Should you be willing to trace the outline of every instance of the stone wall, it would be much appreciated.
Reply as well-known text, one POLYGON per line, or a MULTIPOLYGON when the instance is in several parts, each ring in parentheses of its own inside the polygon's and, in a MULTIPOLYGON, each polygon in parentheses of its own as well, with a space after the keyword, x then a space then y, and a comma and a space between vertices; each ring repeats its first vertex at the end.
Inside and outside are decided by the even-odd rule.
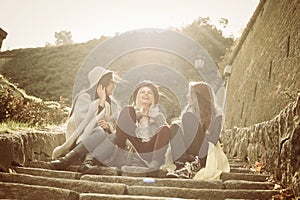
POLYGON ((49 130, 45 131, 31 130, 23 131, 19 130, 15 132, 0 133, 0 170, 7 170, 11 166, 12 162, 16 164, 24 165, 28 165, 31 161, 47 161, 51 160, 52 150, 57 146, 62 144, 65 140, 65 135, 63 130, 49 130))
POLYGON ((1 49, 2 43, 5 38, 6 38, 7 34, 7 32, 6 32, 2 29, 0 27, 0 51, 1 49))
POLYGON ((272 119, 275 116, 289 103, 296 100, 297 92, 300 92, 300 31, 300 4, 299 0, 283 0, 279 1, 265 0, 261 0, 252 18, 249 22, 233 54, 229 65, 233 65, 228 89, 225 128, 244 127, 272 119))
POLYGON ((296 196, 300 197, 300 120, 300 94, 296 101, 291 103, 279 113, 276 117, 271 120, 253 125, 248 127, 228 129, 222 132, 221 139, 223 143, 225 153, 230 156, 235 156, 242 159, 248 157, 253 164, 257 161, 265 163, 267 172, 273 174, 277 181, 281 181, 286 187, 292 187, 296 196))

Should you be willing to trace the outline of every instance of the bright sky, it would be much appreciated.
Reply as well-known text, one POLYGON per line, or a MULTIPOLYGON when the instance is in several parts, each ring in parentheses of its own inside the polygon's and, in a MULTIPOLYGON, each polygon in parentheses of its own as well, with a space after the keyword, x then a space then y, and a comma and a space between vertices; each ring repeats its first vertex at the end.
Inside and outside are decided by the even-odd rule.
POLYGON ((54 33, 64 30, 72 31, 73 41, 77 43, 99 38, 103 35, 108 36, 113 36, 117 33, 121 33, 135 29, 144 28, 156 28, 181 27, 189 24, 199 17, 210 17, 214 23, 221 18, 225 18, 229 20, 228 26, 223 32, 227 35, 231 34, 236 37, 240 36, 243 30, 249 21, 260 0, 156 0, 0 0, 0 27, 9 33, 2 45, 2 51, 20 48, 37 47, 44 47, 46 42, 53 44, 55 43, 54 33))

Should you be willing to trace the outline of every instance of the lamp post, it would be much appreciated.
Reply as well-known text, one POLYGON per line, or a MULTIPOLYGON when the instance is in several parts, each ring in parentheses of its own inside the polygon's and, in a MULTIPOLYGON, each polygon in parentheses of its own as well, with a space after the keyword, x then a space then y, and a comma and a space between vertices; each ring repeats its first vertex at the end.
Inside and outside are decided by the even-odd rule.
POLYGON ((231 72, 232 66, 228 65, 226 65, 224 69, 224 72, 223 73, 225 81, 224 86, 227 88, 228 83, 230 75, 231 75, 231 72))
POLYGON ((204 68, 205 63, 205 59, 201 56, 199 54, 199 57, 198 55, 194 61, 194 65, 197 70, 200 70, 204 68))
POLYGON ((224 121, 225 121, 226 105, 227 93, 229 81, 231 74, 232 66, 228 65, 226 65, 224 69, 223 76, 224 74, 224 84, 225 90, 223 102, 223 110, 222 108, 224 115, 224 121))

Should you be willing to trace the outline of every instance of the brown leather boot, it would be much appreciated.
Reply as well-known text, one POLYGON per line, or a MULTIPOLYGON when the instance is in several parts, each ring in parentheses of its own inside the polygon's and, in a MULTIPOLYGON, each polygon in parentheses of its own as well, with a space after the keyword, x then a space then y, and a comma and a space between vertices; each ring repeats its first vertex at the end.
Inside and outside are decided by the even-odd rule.
POLYGON ((73 163, 78 160, 83 158, 87 153, 88 152, 86 148, 85 148, 83 144, 79 143, 75 148, 65 155, 65 156, 58 159, 50 162, 50 165, 52 169, 57 170, 64 170, 68 167, 73 163))

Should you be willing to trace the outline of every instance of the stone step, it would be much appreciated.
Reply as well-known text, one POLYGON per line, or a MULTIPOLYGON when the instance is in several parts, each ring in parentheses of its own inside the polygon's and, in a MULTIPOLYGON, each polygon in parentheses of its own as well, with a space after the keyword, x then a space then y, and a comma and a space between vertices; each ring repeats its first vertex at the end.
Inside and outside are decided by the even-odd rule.
MULTIPOLYGON (((223 184, 222 181, 204 181, 188 179, 176 179, 158 178, 152 179, 156 181, 150 185, 158 186, 181 187, 183 186, 189 188, 211 188, 218 189, 227 188, 234 189, 232 188, 241 189, 269 189, 273 187, 273 184, 269 182, 260 182, 265 181, 267 176, 263 175, 246 174, 242 174, 243 181, 236 180, 236 176, 232 178, 232 173, 230 173, 221 175, 225 181, 223 184)), ((77 179, 97 182, 114 183, 120 183, 128 185, 145 185, 144 178, 140 177, 111 176, 99 175, 83 175, 82 177, 80 173, 63 171, 57 171, 44 169, 32 168, 17 167, 15 172, 22 174, 28 174, 37 176, 57 178, 72 179, 77 179)))
POLYGON ((85 175, 81 177, 81 180, 85 180, 98 182, 121 183, 125 184, 129 186, 146 186, 144 185, 159 187, 173 187, 186 188, 203 189, 207 188, 208 189, 265 189, 269 190, 274 188, 274 184, 269 182, 258 182, 239 180, 229 180, 222 182, 221 180, 209 181, 198 180, 188 179, 178 179, 160 178, 150 179, 154 182, 147 184, 145 180, 150 178, 132 177, 122 177, 118 176, 110 177, 112 176, 90 175, 85 175))
POLYGON ((17 183, 14 183, 0 182, 0 198, 3 199, 26 199, 30 200, 35 199, 50 199, 71 200, 78 200, 79 198, 79 193, 73 192, 75 191, 60 188, 41 186, 33 185, 29 185, 17 183))
MULTIPOLYGON (((167 171, 165 170, 161 170, 157 173, 132 173, 122 172, 112 167, 98 167, 98 169, 93 171, 91 174, 106 175, 112 175, 116 176, 119 175, 128 176, 139 177, 150 176, 155 177, 166 178, 166 175, 167 171)), ((233 164, 235 165, 230 167, 230 172, 233 173, 250 173, 254 174, 254 170, 246 169, 242 167, 241 168, 242 164, 233 164)), ((48 169, 50 170, 49 164, 45 162, 41 161, 34 161, 36 162, 32 162, 29 164, 29 168, 31 167, 36 169, 40 168, 41 169, 48 169)), ((77 172, 80 166, 76 165, 71 165, 67 170, 67 172, 77 172)), ((54 176, 52 172, 46 172, 51 174, 50 175, 50 176, 59 178, 64 178, 65 176, 66 175, 60 176, 54 176)), ((36 170, 37 171, 29 174, 35 175, 39 175, 42 171, 36 170)), ((20 169, 17 168, 17 169, 19 173, 23 173, 24 170, 20 169)), ((80 176, 80 174, 78 173, 74 175, 76 176, 80 176)), ((67 173, 66 176, 68 176, 67 173)), ((70 175, 73 176, 73 175, 74 174, 70 175)))
MULTIPOLYGON (((140 200, 166 200, 171 198, 161 197, 142 196, 130 195, 132 196, 126 195, 105 194, 93 193, 82 193, 80 194, 70 190, 58 188, 43 186, 34 185, 30 185, 15 183, 0 182, 0 199, 26 199, 30 200, 35 199, 49 199, 72 200, 99 200, 97 199, 106 200, 120 200, 118 199, 127 200, 125 199, 131 200, 135 199, 140 200)), ((175 198, 179 200, 182 198, 175 198)))
POLYGON ((228 181, 224 181, 223 184, 225 189, 245 189, 262 190, 270 190, 274 189, 274 184, 270 182, 255 182, 251 181, 237 180, 226 180, 228 181))
MULTIPOLYGON (((113 195, 105 194, 87 193, 83 193, 81 194, 80 195, 80 200, 100 200, 98 199, 105 200, 168 200, 172 199, 168 197, 156 197, 146 196, 138 195, 140 196, 134 195, 113 195)), ((187 200, 187 198, 171 198, 174 200, 187 200)))
MULTIPOLYGON (((224 182, 224 189, 209 188, 197 189, 188 187, 191 185, 185 185, 184 182, 198 182, 199 187, 204 187, 200 185, 203 181, 186 180, 176 179, 175 180, 169 179, 169 183, 181 181, 181 187, 166 187, 164 183, 163 186, 159 186, 150 184, 133 185, 129 185, 118 183, 114 183, 96 182, 84 180, 73 180, 43 177, 29 175, 0 173, 0 181, 5 182, 16 183, 30 185, 34 187, 38 185, 51 188, 56 187, 74 191, 78 193, 90 193, 122 195, 139 196, 143 196, 164 197, 197 199, 201 198, 206 199, 221 199, 232 198, 239 199, 249 197, 256 199, 271 199, 272 196, 278 194, 280 191, 271 190, 260 188, 259 190, 255 189, 236 189, 236 185, 245 185, 250 183, 236 183, 232 181, 224 182), (226 189, 226 187, 231 188, 235 188, 233 189, 226 189)), ((134 181, 130 180, 131 184, 134 181)), ((118 177, 124 179, 125 177, 118 177)), ((120 178, 115 180, 121 180, 120 178)), ((86 175, 87 177, 91 175, 86 175)))
POLYGON ((267 181, 267 179, 269 176, 261 174, 256 174, 240 173, 227 173, 223 172, 220 177, 220 179, 225 181, 228 180, 242 180, 258 182, 262 182, 267 181))
MULTIPOLYGON (((106 175, 120 175, 120 172, 116 169, 118 168, 110 167, 99 167, 99 170, 96 172, 106 175)), ((49 164, 47 162, 41 161, 33 161, 35 162, 31 162, 25 167, 30 168, 50 169, 49 170, 51 169, 49 164)), ((72 165, 66 169, 68 170, 66 171, 71 172, 78 172, 78 170, 80 166, 78 165, 72 165)))
POLYGON ((230 163, 230 168, 234 167, 232 168, 238 168, 239 167, 243 168, 248 164, 246 164, 243 162, 239 163, 230 163))
MULTIPOLYGON (((34 175, 38 176, 51 177, 61 178, 72 179, 80 179, 80 178, 82 175, 82 173, 71 171, 53 170, 40 168, 24 167, 15 167, 14 169, 17 173, 24 174, 34 175)), ((119 174, 116 169, 107 167, 99 167, 96 174, 113 176, 117 176, 119 174)))
POLYGON ((231 199, 272 199, 272 196, 279 194, 275 191, 267 191, 257 190, 253 191, 245 190, 239 191, 233 190, 229 191, 217 190, 197 190, 182 192, 178 191, 174 193, 174 191, 167 189, 163 191, 156 191, 149 189, 142 194, 144 195, 140 195, 132 190, 137 188, 131 188, 127 195, 120 195, 98 194, 80 194, 80 200, 95 200, 99 199, 104 200, 104 199, 113 200, 126 199, 130 200, 135 199, 159 199, 157 200, 164 199, 172 200, 189 199, 208 199, 212 200, 231 199), (152 196, 145 196, 144 193, 151 195, 152 196), (133 195, 133 193, 136 194, 138 195, 133 195))
POLYGON ((68 171, 62 171, 46 169, 39 168, 23 167, 14 167, 15 171, 19 174, 25 174, 37 176, 48 177, 56 178, 71 179, 80 179, 81 175, 81 173, 68 171))
POLYGON ((231 167, 230 170, 231 173, 252 173, 252 174, 255 172, 249 169, 242 168, 238 167, 239 168, 233 167, 231 167))
MULTIPOLYGON (((219 199, 217 200, 224 199, 272 199, 272 196, 279 194, 279 191, 269 190, 216 190, 198 189, 162 188, 149 188, 134 186, 136 187, 129 187, 127 195, 120 195, 92 193, 84 193, 80 194, 80 199, 143 199, 147 200, 154 199, 219 199), (145 195, 153 195, 151 196, 147 196, 145 195)), ((25 186, 26 190, 24 192, 24 187, 19 187, 12 191, 10 190, 17 184, 13 183, 2 190, 5 191, 5 195, 1 196, 0 197, 12 199, 37 199, 36 197, 48 199, 77 199, 79 198, 66 194, 61 194, 62 189, 58 188, 55 188, 58 194, 53 194, 53 189, 50 187, 44 187, 33 185, 25 186), (44 189, 40 192, 36 190, 40 188, 44 189)), ((1 189, 1 183, 0 186, 1 189)))
MULTIPOLYGON (((16 167, 15 169, 17 173, 34 175, 39 176, 61 178, 75 179, 79 179, 81 175, 82 174, 77 172, 63 171, 52 170, 46 169, 36 168, 20 167, 16 167)), ((225 181, 226 180, 241 180, 259 182, 265 182, 268 177, 269 176, 260 174, 240 173, 235 173, 231 172, 229 173, 222 173, 220 178, 225 181)), ((104 167, 100 169, 99 174, 104 175, 109 174, 115 174, 115 173, 110 172, 115 170, 107 167, 104 167)))
MULTIPOLYGON (((29 162, 27 165, 27 167, 39 168, 50 169, 50 167, 48 163, 44 161, 32 161, 34 162, 29 162)), ((230 161, 229 164, 231 168, 235 168, 247 166, 247 163, 243 161, 235 160, 237 161, 230 161)), ((72 165, 74 166, 70 166, 69 170, 73 171, 77 171, 79 167, 80 166, 72 165)))
POLYGON ((127 186, 127 195, 136 195, 157 196, 177 198, 202 199, 225 199, 229 198, 234 199, 250 199, 248 198, 255 199, 272 199, 272 196, 277 195, 280 191, 272 190, 254 190, 220 189, 196 189, 180 188, 164 187, 138 186, 127 186))
MULTIPOLYGON (((31 161, 33 162, 28 162, 27 167, 39 168, 50 169, 50 165, 47 162, 43 161, 31 161)), ((236 161, 229 161, 229 164, 231 168, 235 168, 247 166, 248 164, 246 162, 238 160, 234 160, 236 161)), ((77 171, 79 167, 78 165, 72 165, 69 170, 73 171, 77 171)))
MULTIPOLYGON (((266 176, 254 175, 248 174, 244 174, 241 176, 244 180, 241 181, 233 179, 230 183, 230 172, 229 175, 224 175, 227 181, 223 182, 221 181, 206 181, 187 179, 178 179, 160 178, 156 178, 152 180, 156 181, 150 185, 155 186, 159 186, 180 187, 195 188, 199 189, 203 188, 220 189, 224 188, 237 189, 269 189, 273 187, 273 184, 269 182, 259 182, 263 179, 265 180, 266 176), (248 182, 244 179, 249 180, 248 182), (253 181, 258 180, 255 182, 253 181)), ((119 183, 129 185, 129 186, 134 185, 142 186, 145 185, 144 181, 145 177, 134 177, 118 176, 96 175, 82 175, 76 172, 58 171, 43 169, 33 168, 17 167, 16 172, 20 174, 28 174, 36 176, 49 177, 56 178, 73 179, 77 179, 89 181, 111 183, 119 183)))
POLYGON ((124 184, 114 183, 110 183, 94 182, 82 180, 74 180, 58 178, 53 178, 47 177, 37 176, 22 174, 18 174, 0 173, 0 181, 3 182, 18 183, 32 185, 38 185, 43 186, 60 188, 67 189, 75 191, 79 193, 92 193, 115 194, 124 194, 126 189, 126 185, 124 184))
POLYGON ((241 163, 241 162, 245 163, 248 161, 237 158, 227 158, 229 163, 241 163))
MULTIPOLYGON (((68 191, 72 191, 79 195, 78 199, 85 199, 83 200, 93 199, 168 199, 179 198, 188 199, 272 199, 272 196, 279 194, 279 190, 273 190, 274 184, 267 181, 268 176, 261 174, 255 174, 250 170, 239 167, 232 167, 230 173, 221 173, 221 180, 209 181, 205 181, 189 179, 151 178, 147 177, 140 177, 120 176, 120 172, 116 169, 105 167, 99 168, 99 175, 86 175, 72 171, 60 171, 47 169, 47 165, 43 166, 45 164, 40 161, 39 166, 44 168, 22 167, 15 167, 16 174, 0 173, 0 181, 10 184, 14 184, 24 185, 25 190, 29 187, 37 187, 62 189, 68 191), (145 180, 154 180, 154 183, 145 182, 145 180)), ((57 199, 65 199, 63 197, 57 199)))
POLYGON ((129 186, 143 186, 164 187, 169 187, 188 188, 192 188, 201 189, 205 188, 214 189, 220 189, 224 188, 222 183, 223 182, 219 180, 213 181, 206 181, 187 179, 178 179, 162 178, 158 178, 136 177, 114 176, 91 175, 90 175, 85 175, 81 177, 81 180, 92 181, 97 182, 116 183, 120 183, 125 184, 129 186), (149 182, 145 180, 150 180, 151 182, 150 184, 149 182))

